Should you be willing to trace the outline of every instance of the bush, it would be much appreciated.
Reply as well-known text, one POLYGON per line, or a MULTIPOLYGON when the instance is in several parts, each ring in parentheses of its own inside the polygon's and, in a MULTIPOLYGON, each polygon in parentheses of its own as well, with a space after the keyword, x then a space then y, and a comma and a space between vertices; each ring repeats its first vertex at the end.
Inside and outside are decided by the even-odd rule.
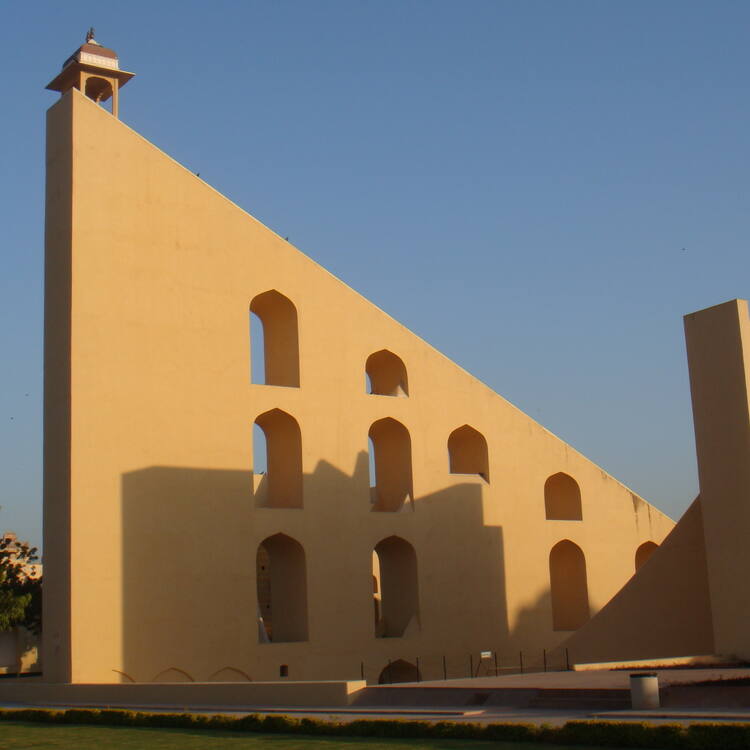
POLYGON ((695 750, 713 750, 718 747, 724 750, 733 750, 750 747, 750 725, 716 724, 695 724, 684 728, 687 742, 683 746, 695 750))
POLYGON ((48 723, 60 723, 61 712, 45 709, 10 709, 0 712, 0 720, 18 721, 48 723))
POLYGON ((274 714, 269 714, 264 717, 261 723, 260 731, 270 733, 293 733, 297 729, 298 721, 284 715, 274 714))
POLYGON ((484 727, 482 739, 495 741, 516 742, 530 742, 539 740, 540 730, 535 725, 521 724, 489 724, 484 727))
POLYGON ((543 739, 548 742, 587 745, 600 745, 610 747, 641 748, 682 748, 687 747, 682 727, 678 725, 655 725, 639 722, 614 722, 575 721, 566 723, 562 728, 546 730, 543 739))
POLYGON ((300 719, 279 714, 235 716, 180 713, 151 713, 112 709, 87 709, 79 708, 62 711, 43 709, 0 709, 0 721, 170 728, 206 729, 264 733, 411 739, 450 739, 516 742, 538 742, 590 746, 641 748, 683 748, 687 750, 732 750, 750 747, 750 724, 730 724, 654 725, 638 722, 571 721, 560 727, 519 724, 493 724, 483 725, 461 722, 435 722, 377 719, 361 719, 347 723, 306 718, 300 719))
POLYGON ((97 724, 101 723, 101 710, 83 709, 68 709, 62 713, 60 718, 63 723, 74 724, 97 724))
POLYGON ((134 726, 143 726, 157 728, 183 728, 185 729, 198 728, 202 722, 206 717, 201 715, 185 714, 149 713, 139 712, 133 715, 134 726))
POLYGON ((262 732, 262 718, 256 714, 248 714, 248 715, 235 719, 234 728, 239 731, 258 732, 262 732))
POLYGON ((131 711, 110 709, 102 709, 99 713, 100 724, 114 726, 131 726, 135 725, 136 719, 136 714, 131 711))

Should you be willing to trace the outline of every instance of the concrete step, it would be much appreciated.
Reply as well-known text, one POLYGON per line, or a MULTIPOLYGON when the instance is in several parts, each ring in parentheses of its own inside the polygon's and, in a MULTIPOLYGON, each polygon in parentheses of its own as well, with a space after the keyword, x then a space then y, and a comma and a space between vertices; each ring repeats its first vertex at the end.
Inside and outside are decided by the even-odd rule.
POLYGON ((362 689, 353 702, 354 706, 415 706, 487 707, 550 708, 608 710, 626 709, 630 707, 630 690, 612 689, 560 689, 514 688, 487 689, 475 688, 453 688, 380 686, 362 689))

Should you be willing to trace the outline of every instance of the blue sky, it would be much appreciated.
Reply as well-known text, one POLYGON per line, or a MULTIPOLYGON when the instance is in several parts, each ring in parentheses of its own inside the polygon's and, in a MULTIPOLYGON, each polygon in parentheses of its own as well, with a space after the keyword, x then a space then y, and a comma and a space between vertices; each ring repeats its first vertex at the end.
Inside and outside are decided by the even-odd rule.
POLYGON ((554 432, 675 518, 697 492, 691 413, 681 320, 683 314, 750 293, 748 246, 748 93, 750 4, 744 1, 474 0, 329 0, 68 2, 0 3, 0 60, 2 67, 0 221, 3 228, 0 283, 0 526, 41 541, 41 452, 44 112, 58 96, 43 89, 93 24, 99 41, 119 52, 122 66, 138 74, 121 93, 121 119, 554 432))

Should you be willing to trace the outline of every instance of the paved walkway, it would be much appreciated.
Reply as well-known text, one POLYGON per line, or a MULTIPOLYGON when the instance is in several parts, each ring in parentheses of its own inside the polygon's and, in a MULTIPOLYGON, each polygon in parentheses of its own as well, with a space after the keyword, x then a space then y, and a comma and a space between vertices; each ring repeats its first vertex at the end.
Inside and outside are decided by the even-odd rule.
POLYGON ((541 672, 484 677, 468 678, 412 683, 402 683, 382 687, 428 687, 493 689, 512 688, 569 689, 629 689, 629 677, 631 673, 648 672, 657 672, 661 686, 675 685, 703 681, 745 677, 750 678, 750 668, 723 667, 725 668, 678 669, 644 669, 541 672))

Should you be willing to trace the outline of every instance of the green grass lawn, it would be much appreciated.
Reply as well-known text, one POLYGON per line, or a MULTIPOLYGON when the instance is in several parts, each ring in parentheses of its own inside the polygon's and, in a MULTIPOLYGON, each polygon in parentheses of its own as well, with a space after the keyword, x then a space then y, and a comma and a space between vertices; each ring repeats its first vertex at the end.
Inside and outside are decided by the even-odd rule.
MULTIPOLYGON (((553 746, 534 743, 507 743, 464 740, 370 740, 362 738, 325 738, 275 734, 271 735, 232 733, 228 732, 175 729, 156 729, 121 727, 97 727, 77 725, 51 725, 2 722, 0 726, 0 750, 40 749, 69 750, 132 750, 144 748, 151 750, 344 750, 465 750, 470 747, 476 750, 547 750, 553 747, 559 750, 577 750, 570 746, 553 746)), ((597 750, 590 747, 586 750, 597 750)))

